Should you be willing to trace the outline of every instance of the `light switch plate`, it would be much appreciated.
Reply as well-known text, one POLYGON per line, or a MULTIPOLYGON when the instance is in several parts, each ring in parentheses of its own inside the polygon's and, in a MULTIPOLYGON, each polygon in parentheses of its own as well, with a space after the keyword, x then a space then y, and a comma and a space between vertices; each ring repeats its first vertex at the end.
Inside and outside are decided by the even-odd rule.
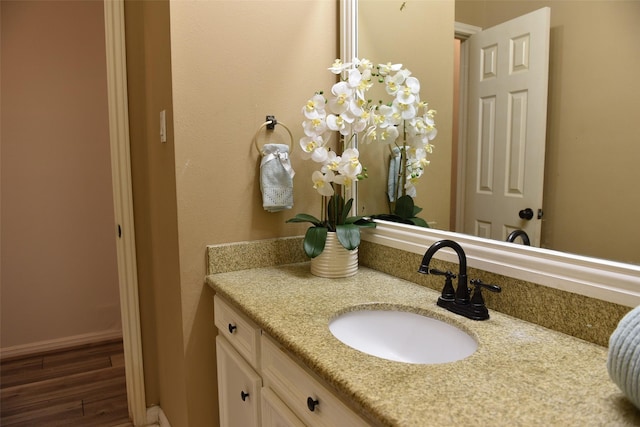
POLYGON ((160 140, 162 143, 166 143, 167 139, 166 134, 166 110, 162 110, 161 112, 160 110, 160 140))

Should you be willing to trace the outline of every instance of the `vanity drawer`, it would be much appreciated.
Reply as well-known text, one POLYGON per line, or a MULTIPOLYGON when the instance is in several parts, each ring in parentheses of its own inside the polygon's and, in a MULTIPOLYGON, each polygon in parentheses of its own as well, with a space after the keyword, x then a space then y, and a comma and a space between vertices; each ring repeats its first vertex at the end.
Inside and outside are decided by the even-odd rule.
POLYGON ((271 388, 282 400, 306 425, 319 426, 369 426, 364 420, 344 404, 330 391, 314 378, 299 365, 271 339, 264 334, 261 341, 262 349, 262 373, 265 386, 271 388))
POLYGON ((214 321, 220 335, 224 336, 229 342, 250 364, 254 369, 258 369, 260 353, 260 330, 253 322, 233 308, 223 299, 214 294, 214 321))

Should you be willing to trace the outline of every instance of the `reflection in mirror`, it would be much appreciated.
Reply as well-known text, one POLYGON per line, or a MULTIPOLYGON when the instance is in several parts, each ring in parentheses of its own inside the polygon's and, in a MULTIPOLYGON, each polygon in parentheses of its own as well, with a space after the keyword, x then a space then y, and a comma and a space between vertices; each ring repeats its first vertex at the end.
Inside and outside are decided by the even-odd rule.
MULTIPOLYGON (((457 0, 454 7, 452 2, 358 0, 358 54, 375 62, 401 62, 420 79, 422 95, 437 112, 438 137, 433 141, 435 148, 426 176, 417 186, 416 204, 425 209, 421 215, 435 228, 454 231, 456 222, 457 137, 453 131, 456 106, 454 91, 456 57, 454 53, 454 21, 487 28, 546 6, 551 8, 551 22, 544 190, 541 247, 566 252, 631 263, 640 264, 640 253, 637 249, 640 238, 640 192, 635 187, 640 180, 640 139, 634 125, 640 115, 640 55, 635 54, 640 36, 640 2, 616 1, 574 1, 570 2, 457 0)), ((358 208, 367 213, 384 213, 387 208, 385 191, 389 149, 371 150, 367 147, 368 178, 359 187, 358 208)))
MULTIPOLYGON (((452 118, 451 111, 453 107, 453 55, 451 34, 454 16, 454 2, 433 2, 429 1, 405 2, 387 1, 358 1, 358 52, 360 57, 370 59, 374 64, 391 62, 400 63, 419 79, 421 100, 429 102, 429 107, 437 111, 435 118, 438 135, 432 143, 435 147, 425 174, 417 184, 416 204, 424 209, 418 216, 425 220, 432 226, 446 230, 450 229, 450 209, 449 202, 451 191, 450 179, 452 155, 452 118), (411 32, 402 32, 402 28, 411 28, 411 32), (448 43, 441 42, 448 38, 448 43)), ((388 146, 369 145, 361 150, 361 160, 368 170, 368 178, 359 184, 358 195, 360 211, 369 214, 389 213, 386 191, 390 151, 388 146)))

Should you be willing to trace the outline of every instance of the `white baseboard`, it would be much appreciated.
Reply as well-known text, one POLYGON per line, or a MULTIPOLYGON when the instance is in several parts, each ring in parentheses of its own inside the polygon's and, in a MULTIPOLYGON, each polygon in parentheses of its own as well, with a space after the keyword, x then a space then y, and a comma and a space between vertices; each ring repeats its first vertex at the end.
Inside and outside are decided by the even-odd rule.
POLYGON ((162 410, 159 406, 155 405, 147 408, 147 427, 171 427, 169 422, 166 416, 162 410))
POLYGON ((122 338, 122 330, 110 330, 106 331, 96 332, 72 336, 26 344, 8 347, 0 349, 0 359, 15 357, 44 352, 58 350, 71 347, 98 342, 122 338))

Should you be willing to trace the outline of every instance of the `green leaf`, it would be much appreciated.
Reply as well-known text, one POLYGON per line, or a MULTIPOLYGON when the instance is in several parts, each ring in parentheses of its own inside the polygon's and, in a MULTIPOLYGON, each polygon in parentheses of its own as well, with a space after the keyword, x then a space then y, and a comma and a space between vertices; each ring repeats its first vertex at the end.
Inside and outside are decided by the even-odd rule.
POLYGON ((395 210, 395 214, 404 219, 408 219, 414 216, 414 203, 412 197, 405 195, 398 198, 396 204, 395 210))
POLYGON ((354 224, 361 228, 365 227, 368 228, 374 228, 377 226, 375 222, 372 221, 367 219, 362 218, 357 221, 354 224))
POLYGON ((310 258, 314 258, 321 254, 324 249, 326 241, 328 231, 326 227, 310 227, 307 231, 303 243, 304 251, 310 258))
POLYGON ((370 219, 368 218, 372 218, 376 217, 375 215, 370 217, 360 216, 353 216, 346 218, 345 223, 346 224, 354 224, 361 227, 375 227, 376 225, 377 224, 370 219))
POLYGON ((359 221, 367 221, 364 216, 350 216, 352 217, 347 217, 344 222, 346 224, 353 224, 358 222, 359 221))
POLYGON ((413 224, 412 220, 401 218, 400 216, 392 214, 377 214, 372 216, 372 218, 395 222, 400 223, 409 224, 413 224))
POLYGON ((300 213, 302 214, 298 214, 294 217, 286 221, 288 223, 294 223, 309 222, 313 224, 317 227, 322 225, 321 221, 319 220, 315 217, 311 215, 300 213))
POLYGON ((329 199, 327 209, 328 220, 330 224, 336 225, 338 224, 342 224, 342 217, 344 209, 344 200, 341 195, 336 193, 329 199))
POLYGON ((346 224, 342 225, 337 225, 336 230, 337 238, 345 249, 352 250, 358 247, 360 243, 360 227, 354 224, 346 224))
POLYGON ((409 221, 413 223, 415 225, 427 228, 430 228, 428 224, 424 219, 416 217, 414 217, 409 219, 409 221))
POLYGON ((343 206, 339 224, 345 224, 353 203, 353 198, 350 198, 343 206))

